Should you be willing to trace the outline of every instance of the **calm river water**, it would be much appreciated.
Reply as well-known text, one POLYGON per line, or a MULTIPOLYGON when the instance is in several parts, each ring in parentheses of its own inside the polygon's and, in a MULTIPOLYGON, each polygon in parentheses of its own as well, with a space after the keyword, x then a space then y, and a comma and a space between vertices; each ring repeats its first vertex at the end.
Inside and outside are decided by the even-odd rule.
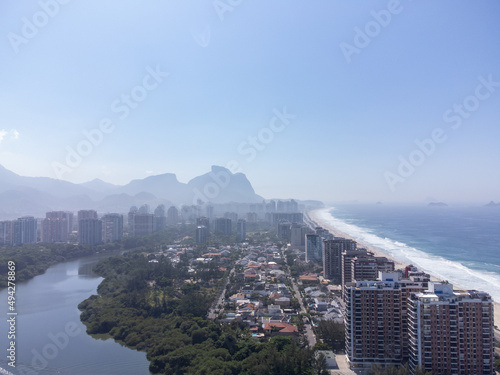
POLYGON ((0 329, 0 342, 2 350, 0 361, 0 367, 16 375, 56 374, 67 375, 149 375, 148 367, 149 363, 144 352, 138 352, 122 346, 112 339, 104 340, 95 339, 86 334, 85 326, 79 321, 80 312, 77 307, 80 302, 94 294, 102 279, 91 272, 92 266, 102 257, 97 256, 55 265, 48 269, 46 273, 26 282, 16 284, 16 310, 18 314, 15 318, 16 364, 15 368, 8 365, 9 345, 8 335, 10 327, 8 311, 8 294, 6 289, 0 291, 0 329))

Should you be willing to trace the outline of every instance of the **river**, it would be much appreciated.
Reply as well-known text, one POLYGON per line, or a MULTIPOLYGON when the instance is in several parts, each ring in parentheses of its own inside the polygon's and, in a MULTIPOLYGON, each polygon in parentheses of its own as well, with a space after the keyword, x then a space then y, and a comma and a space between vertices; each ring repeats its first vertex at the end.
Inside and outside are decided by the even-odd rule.
POLYGON ((0 360, 0 367, 16 375, 44 375, 48 374, 75 375, 149 375, 146 353, 129 349, 110 339, 105 340, 97 339, 87 335, 85 326, 80 322, 78 304, 96 292, 97 287, 103 279, 92 273, 92 266, 103 256, 95 256, 58 264, 48 269, 46 273, 26 282, 16 284, 15 296, 17 316, 8 314, 8 289, 0 290, 0 314, 4 314, 0 321, 0 341, 2 349, 0 360), (12 324, 15 331, 15 350, 16 368, 9 366, 8 359, 10 343, 8 336, 12 324), (11 317, 15 317, 15 321, 7 322, 11 317))

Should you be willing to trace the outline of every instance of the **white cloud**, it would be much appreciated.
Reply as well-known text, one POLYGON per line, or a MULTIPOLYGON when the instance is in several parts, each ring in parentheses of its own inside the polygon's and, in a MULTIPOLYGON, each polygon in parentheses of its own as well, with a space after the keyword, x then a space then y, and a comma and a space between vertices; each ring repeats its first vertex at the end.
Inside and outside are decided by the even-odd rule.
POLYGON ((19 139, 20 133, 15 129, 13 129, 10 131, 11 139, 17 139, 15 140, 19 139))
POLYGON ((7 131, 6 129, 1 129, 0 132, 0 142, 1 142, 8 137, 8 139, 13 140, 15 140, 19 139, 20 135, 19 131, 18 131, 15 129, 11 129, 7 131))

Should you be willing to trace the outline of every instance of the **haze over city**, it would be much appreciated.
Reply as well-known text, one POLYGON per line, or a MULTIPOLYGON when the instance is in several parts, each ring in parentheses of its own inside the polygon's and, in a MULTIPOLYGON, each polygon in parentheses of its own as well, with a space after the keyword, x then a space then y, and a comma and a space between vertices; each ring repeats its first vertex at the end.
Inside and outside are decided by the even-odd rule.
POLYGON ((442 201, 470 201, 479 202, 500 201, 500 126, 500 51, 499 3, 492 0, 477 2, 428 1, 314 2, 217 1, 193 3, 184 1, 104 2, 80 1, 43 2, 6 2, 0 15, 1 52, 0 73, 0 165, 20 175, 50 177, 80 183, 96 178, 123 186, 131 180, 164 173, 174 173, 184 183, 218 165, 246 175, 257 193, 265 198, 319 199, 326 202, 348 200, 377 201, 422 201, 430 196, 442 201))

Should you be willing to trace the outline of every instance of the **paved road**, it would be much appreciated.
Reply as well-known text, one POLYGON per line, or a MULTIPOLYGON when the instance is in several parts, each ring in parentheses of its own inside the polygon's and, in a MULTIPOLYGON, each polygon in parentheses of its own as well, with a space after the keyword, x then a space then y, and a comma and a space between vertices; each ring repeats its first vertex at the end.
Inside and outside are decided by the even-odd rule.
MULTIPOLYGON (((314 347, 316 343, 316 337, 312 329, 311 324, 307 323, 309 324, 305 324, 305 336, 307 337, 310 347, 314 347)), ((307 311, 304 306, 302 297, 298 288, 295 282, 291 278, 293 288, 295 292, 296 298, 298 299, 300 306, 301 310, 300 312, 304 314, 308 312, 307 311)))
MULTIPOLYGON (((293 290, 294 288, 295 295, 298 300, 301 309, 300 313, 304 314, 308 312, 305 308, 302 297, 299 290, 297 285, 291 275, 290 268, 286 265, 287 272, 292 284, 293 290)), ((311 324, 307 323, 309 324, 305 324, 305 335, 309 343, 310 348, 311 347, 315 347, 313 346, 317 343, 316 337, 312 329, 311 324)), ((286 259, 283 251, 282 254, 283 259, 286 259)))
MULTIPOLYGON (((233 268, 224 282, 223 287, 222 287, 216 300, 211 307, 208 312, 207 317, 209 319, 215 320, 217 317, 219 313, 217 310, 218 306, 223 304, 225 294, 227 286, 229 282, 231 276, 234 275, 234 268, 233 268)), ((223 311, 223 309, 220 310, 223 311)))

